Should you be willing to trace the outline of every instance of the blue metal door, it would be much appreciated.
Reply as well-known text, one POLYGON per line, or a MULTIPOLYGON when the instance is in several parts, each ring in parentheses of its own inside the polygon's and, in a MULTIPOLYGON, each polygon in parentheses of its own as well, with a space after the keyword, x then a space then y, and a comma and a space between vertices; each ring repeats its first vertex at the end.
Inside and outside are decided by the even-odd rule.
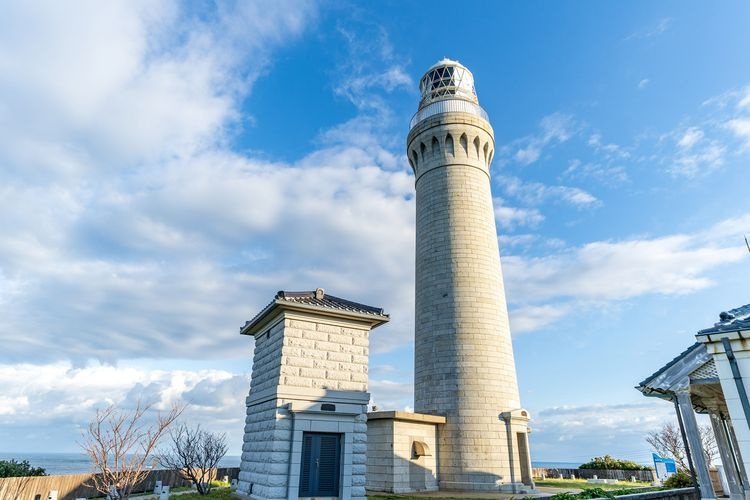
POLYGON ((341 450, 341 434, 304 432, 303 437, 299 495, 303 497, 320 496, 339 496, 339 485, 341 450))

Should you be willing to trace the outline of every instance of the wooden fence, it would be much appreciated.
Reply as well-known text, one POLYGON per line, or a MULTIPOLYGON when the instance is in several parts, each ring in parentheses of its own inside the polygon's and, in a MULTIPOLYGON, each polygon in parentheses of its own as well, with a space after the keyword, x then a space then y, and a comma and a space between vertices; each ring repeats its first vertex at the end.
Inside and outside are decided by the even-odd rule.
POLYGON ((600 479, 613 479, 625 481, 630 481, 633 476, 639 481, 645 481, 650 482, 654 481, 654 470, 639 470, 641 471, 627 470, 581 469, 555 468, 533 468, 533 478, 540 478, 555 479, 561 476, 566 479, 573 477, 577 478, 590 479, 595 475, 600 479))
MULTIPOLYGON (((50 491, 58 491, 58 500, 73 500, 77 498, 90 498, 103 496, 92 487, 87 485, 93 474, 78 474, 70 475, 0 478, 0 500, 46 500, 50 491)), ((162 481, 162 484, 172 487, 189 485, 188 481, 184 479, 177 472, 169 470, 155 470, 149 472, 145 479, 135 487, 134 492, 146 492, 153 491, 156 481, 162 481)), ((212 479, 221 479, 226 475, 230 480, 239 478, 239 467, 215 469, 212 479)))

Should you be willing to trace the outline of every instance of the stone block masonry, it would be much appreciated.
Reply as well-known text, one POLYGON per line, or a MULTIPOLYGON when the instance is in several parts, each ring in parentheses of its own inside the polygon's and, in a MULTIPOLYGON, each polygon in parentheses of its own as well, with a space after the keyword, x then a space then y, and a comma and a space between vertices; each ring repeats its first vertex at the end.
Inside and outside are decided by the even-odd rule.
POLYGON ((256 499, 295 499, 319 489, 327 493, 313 496, 337 496, 343 499, 365 499, 367 403, 368 337, 371 328, 389 320, 381 310, 326 295, 320 288, 314 292, 280 292, 272 303, 242 329, 242 333, 255 336, 255 349, 250 391, 246 401, 247 410, 242 457, 237 494, 242 497, 256 499), (335 454, 310 461, 309 454, 323 452, 309 444, 313 435, 335 440, 339 447, 335 454))
POLYGON ((445 417, 396 411, 377 411, 368 414, 367 437, 368 442, 367 459, 367 489, 374 492, 405 493, 419 491, 438 491, 437 470, 438 444, 436 439, 438 426, 445 423, 445 417))
POLYGON ((421 81, 422 97, 419 110, 425 118, 413 124, 407 139, 407 156, 415 173, 416 203, 415 348, 415 412, 446 416, 446 423, 439 426, 439 453, 438 474, 441 489, 470 490, 517 490, 525 479, 532 484, 526 436, 527 414, 521 410, 497 237, 489 171, 495 147, 493 129, 478 105, 471 75, 466 68, 454 61, 444 60, 431 68, 421 81), (501 415, 512 411, 511 421, 504 421, 501 415), (460 106, 450 105, 451 101, 463 101, 460 106))

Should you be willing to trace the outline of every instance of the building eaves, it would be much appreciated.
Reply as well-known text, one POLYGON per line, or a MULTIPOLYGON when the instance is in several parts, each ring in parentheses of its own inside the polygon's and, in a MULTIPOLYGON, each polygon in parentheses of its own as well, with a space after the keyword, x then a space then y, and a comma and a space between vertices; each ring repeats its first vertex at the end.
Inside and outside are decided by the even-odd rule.
POLYGON ((240 333, 245 333, 255 325, 263 321, 276 307, 295 306, 300 309, 324 312, 339 313, 367 318, 371 318, 374 326, 390 321, 390 317, 383 309, 352 301, 327 294, 321 287, 312 292, 279 291, 271 302, 265 306, 262 310, 240 328, 240 333))
POLYGON ((647 388, 652 381, 661 375, 674 365, 681 361, 696 350, 700 348, 703 344, 696 342, 678 355, 664 366, 642 381, 635 388, 641 390, 647 388))

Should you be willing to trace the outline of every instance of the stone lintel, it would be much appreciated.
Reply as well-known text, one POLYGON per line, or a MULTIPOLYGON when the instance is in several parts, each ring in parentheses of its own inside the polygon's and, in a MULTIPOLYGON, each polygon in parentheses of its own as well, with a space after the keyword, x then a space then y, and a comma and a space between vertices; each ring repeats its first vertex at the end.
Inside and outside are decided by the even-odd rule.
POLYGON ((508 411, 500 413, 500 418, 506 422, 513 423, 522 424, 526 424, 530 421, 530 416, 527 410, 523 409, 518 409, 514 410, 508 411))
POLYGON ((421 423, 444 424, 446 421, 446 416, 398 411, 374 411, 367 414, 369 420, 387 419, 421 423))
MULTIPOLYGON (((363 404, 350 404, 337 402, 333 403, 328 403, 332 408, 327 409, 322 405, 327 403, 305 401, 291 401, 288 406, 290 412, 295 413, 316 413, 328 415, 361 415, 363 412, 363 404)), ((369 394, 367 394, 368 398, 369 401, 369 394)))
POLYGON ((286 400, 314 402, 323 403, 328 402, 335 403, 360 405, 369 403, 370 397, 370 393, 358 391, 347 391, 286 386, 278 387, 268 388, 268 390, 250 394, 246 399, 246 406, 256 405, 273 399, 280 400, 286 400))

